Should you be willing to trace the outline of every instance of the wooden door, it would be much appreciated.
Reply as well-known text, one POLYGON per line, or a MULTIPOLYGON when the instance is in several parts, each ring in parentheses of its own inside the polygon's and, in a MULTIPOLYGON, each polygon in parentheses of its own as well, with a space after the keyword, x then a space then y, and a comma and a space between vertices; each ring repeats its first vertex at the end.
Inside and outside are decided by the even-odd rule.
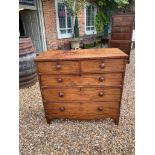
POLYGON ((41 36, 40 27, 39 23, 38 18, 37 10, 23 10, 25 11, 21 11, 21 13, 24 29, 25 30, 25 34, 26 36, 31 37, 31 38, 33 42, 34 48, 35 48, 37 53, 41 52, 42 51, 43 51, 42 47, 41 36))

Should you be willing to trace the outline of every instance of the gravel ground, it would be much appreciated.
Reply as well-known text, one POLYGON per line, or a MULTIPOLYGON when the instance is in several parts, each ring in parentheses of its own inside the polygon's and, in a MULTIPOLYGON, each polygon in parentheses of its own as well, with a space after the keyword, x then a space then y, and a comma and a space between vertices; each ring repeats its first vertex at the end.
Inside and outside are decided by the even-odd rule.
POLYGON ((43 107, 39 89, 38 82, 33 86, 29 88, 23 89, 20 90, 20 116, 19 114, 20 122, 20 138, 19 136, 20 144, 20 154, 23 155, 134 155, 135 149, 135 132, 134 113, 135 109, 134 104, 135 100, 134 95, 135 90, 134 87, 134 49, 131 53, 131 60, 130 65, 127 65, 123 95, 121 107, 120 121, 118 126, 114 124, 112 120, 108 119, 99 121, 87 121, 89 122, 81 121, 82 122, 68 120, 64 121, 60 120, 56 120, 52 121, 50 125, 47 124, 44 115, 43 107))

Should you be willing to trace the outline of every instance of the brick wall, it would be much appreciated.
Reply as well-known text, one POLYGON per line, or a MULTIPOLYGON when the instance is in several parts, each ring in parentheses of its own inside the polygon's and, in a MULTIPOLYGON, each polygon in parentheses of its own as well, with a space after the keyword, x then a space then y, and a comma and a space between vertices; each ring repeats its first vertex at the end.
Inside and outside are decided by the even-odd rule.
MULTIPOLYGON (((68 39, 58 39, 57 29, 56 20, 56 15, 55 4, 55 0, 42 0, 43 13, 44 17, 45 28, 46 38, 47 46, 48 50, 51 49, 58 49, 60 47, 64 46, 64 44, 68 44, 69 43, 68 39)), ((83 36, 85 32, 84 25, 84 9, 81 9, 78 16, 79 26, 79 32, 80 36, 83 36)))

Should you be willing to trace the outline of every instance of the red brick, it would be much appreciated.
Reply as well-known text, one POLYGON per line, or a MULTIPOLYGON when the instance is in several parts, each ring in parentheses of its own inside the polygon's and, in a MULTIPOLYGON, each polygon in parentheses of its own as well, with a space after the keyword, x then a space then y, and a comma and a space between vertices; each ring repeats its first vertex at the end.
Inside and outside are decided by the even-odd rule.
MULTIPOLYGON (((55 0, 42 0, 43 13, 44 17, 45 30, 47 46, 48 50, 51 49, 57 49, 61 46, 62 46, 67 43, 69 43, 69 39, 58 39, 57 29, 56 20, 56 15, 55 4, 55 0)), ((80 36, 83 36, 85 34, 84 19, 84 9, 81 9, 81 10, 78 15, 79 27, 79 32, 80 36)))

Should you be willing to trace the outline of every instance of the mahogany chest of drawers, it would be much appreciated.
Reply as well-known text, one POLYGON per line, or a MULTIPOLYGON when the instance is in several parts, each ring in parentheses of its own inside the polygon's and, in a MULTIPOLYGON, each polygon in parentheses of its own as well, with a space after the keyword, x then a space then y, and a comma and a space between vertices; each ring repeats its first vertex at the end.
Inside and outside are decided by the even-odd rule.
POLYGON ((39 79, 40 87, 44 108, 47 123, 50 123, 51 120, 55 118, 73 119, 82 120, 97 119, 101 119, 109 117, 113 119, 116 125, 119 122, 120 106, 123 86, 124 76, 126 65, 126 61, 128 56, 120 50, 116 48, 108 48, 106 49, 88 49, 65 51, 53 50, 41 53, 40 55, 35 58, 36 65, 39 79))

